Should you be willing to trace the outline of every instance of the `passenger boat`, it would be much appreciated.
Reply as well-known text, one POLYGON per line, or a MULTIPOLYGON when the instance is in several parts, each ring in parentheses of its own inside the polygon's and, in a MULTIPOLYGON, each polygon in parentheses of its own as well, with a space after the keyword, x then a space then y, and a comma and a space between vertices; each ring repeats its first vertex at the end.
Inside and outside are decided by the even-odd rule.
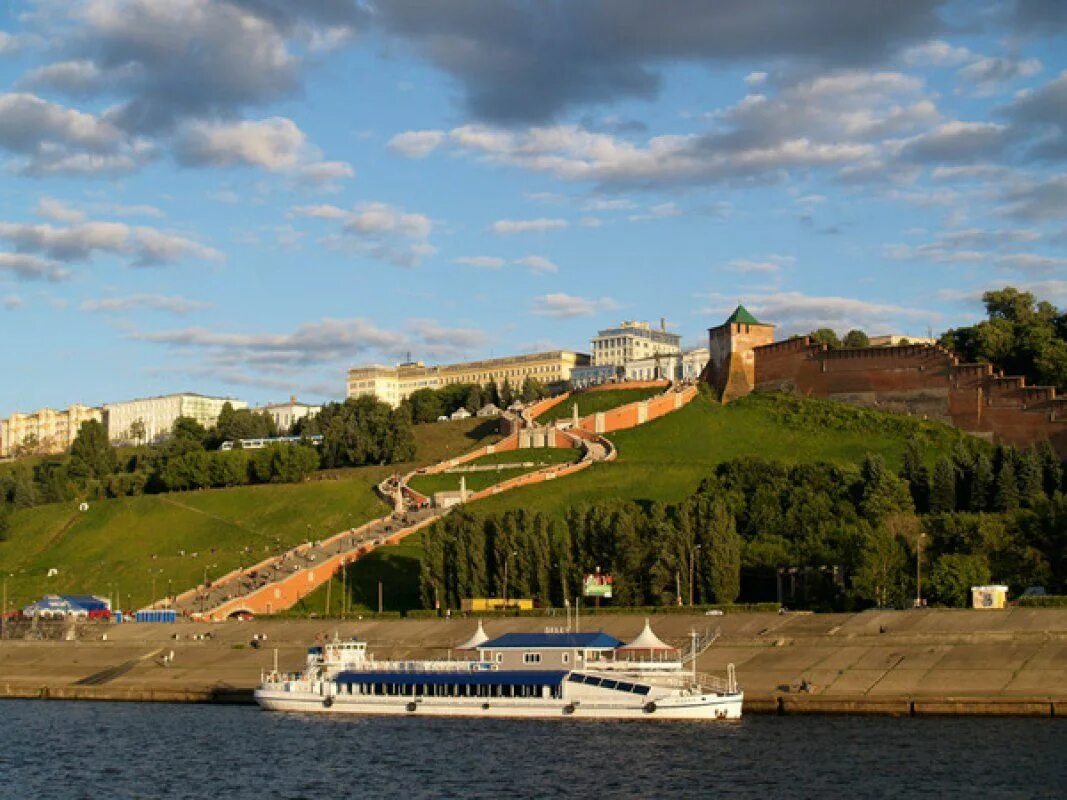
POLYGON ((284 674, 276 667, 264 675, 254 697, 265 710, 338 714, 531 718, 716 720, 741 718, 743 696, 731 663, 724 678, 696 672, 699 639, 694 632, 689 657, 657 638, 646 621, 645 630, 628 645, 603 632, 584 633, 549 630, 543 633, 508 633, 489 639, 481 625, 469 641, 458 648, 475 654, 469 659, 406 661, 375 660, 363 640, 338 640, 309 648, 305 667, 300 673, 284 674))

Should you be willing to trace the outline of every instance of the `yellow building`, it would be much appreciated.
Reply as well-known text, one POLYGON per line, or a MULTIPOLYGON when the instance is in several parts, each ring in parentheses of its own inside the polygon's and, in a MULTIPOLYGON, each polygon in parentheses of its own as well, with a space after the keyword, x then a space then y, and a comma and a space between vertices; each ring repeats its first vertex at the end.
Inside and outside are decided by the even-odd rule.
POLYGON ((67 451, 75 438, 82 423, 91 420, 102 421, 102 409, 75 404, 64 410, 43 408, 29 414, 14 413, 7 419, 0 422, 0 457, 11 457, 24 454, 57 454, 67 451))
POLYGON ((447 385, 474 383, 484 385, 494 381, 499 387, 506 380, 517 390, 527 378, 534 378, 546 385, 560 384, 568 380, 573 368, 589 365, 589 355, 563 350, 437 366, 427 366, 420 362, 411 362, 392 367, 384 365, 371 365, 349 369, 347 384, 347 397, 373 396, 394 407, 416 390, 424 388, 437 389, 447 385))
POLYGON ((533 600, 528 598, 512 598, 507 600, 492 598, 461 598, 461 612, 482 612, 501 611, 510 609, 519 610, 531 610, 535 607, 533 600))

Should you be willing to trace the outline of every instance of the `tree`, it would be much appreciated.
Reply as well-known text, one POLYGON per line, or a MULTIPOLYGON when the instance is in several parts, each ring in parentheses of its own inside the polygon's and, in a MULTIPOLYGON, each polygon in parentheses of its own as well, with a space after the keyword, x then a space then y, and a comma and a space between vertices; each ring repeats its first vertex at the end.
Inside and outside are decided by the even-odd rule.
POLYGON ((129 439, 139 445, 145 444, 147 440, 147 431, 145 422, 140 418, 133 421, 130 425, 128 433, 129 439))
POLYGON ((71 477, 77 480, 95 479, 100 481, 117 470, 118 464, 116 450, 110 443, 105 426, 100 421, 89 420, 82 423, 71 447, 70 460, 68 471, 71 477))
POLYGON ((717 501, 713 505, 708 527, 706 552, 709 563, 712 592, 717 603, 726 604, 733 603, 740 594, 740 581, 742 541, 737 532, 734 516, 730 514, 723 502, 717 501))
POLYGON ((936 462, 931 483, 929 503, 929 508, 932 513, 950 513, 956 511, 956 471, 952 461, 947 458, 941 458, 936 462))
POLYGON ((980 453, 974 459, 969 485, 968 510, 975 512, 986 511, 992 507, 995 480, 992 461, 985 453, 980 453))
POLYGON ((523 382, 521 390, 521 398, 524 403, 531 403, 541 399, 547 396, 547 390, 541 381, 533 377, 526 377, 523 382))
POLYGON ((906 596, 905 589, 907 570, 907 557, 902 541, 891 533, 885 526, 880 525, 870 529, 865 539, 861 564, 853 579, 853 585, 859 597, 872 601, 881 608, 904 606, 906 596))
POLYGON ((10 527, 11 506, 5 501, 0 498, 0 541, 6 540, 8 531, 10 527))
POLYGON ((879 455, 867 454, 861 466, 861 497, 859 506, 864 515, 873 521, 877 521, 885 514, 898 511, 914 511, 914 505, 910 492, 905 482, 888 470, 883 458, 879 455))
POLYGON ((435 422, 443 413, 443 406, 440 395, 432 389, 424 388, 411 393, 407 399, 411 409, 411 416, 414 423, 418 424, 435 422))
POLYGON ((499 389, 499 397, 501 407, 505 408, 511 405, 516 400, 513 389, 508 378, 506 376, 499 389))
POLYGON ((970 605, 971 587, 979 585, 987 585, 990 581, 990 569, 988 560, 984 555, 946 554, 937 559, 930 573, 929 587, 934 598, 943 604, 954 607, 966 607, 970 605))
POLYGON ((485 404, 482 389, 478 384, 472 384, 469 388, 464 406, 470 413, 475 413, 485 404))
POLYGON ((1020 504, 1017 478, 1013 458, 1009 455, 1002 458, 1000 469, 996 476, 994 494, 994 507, 997 511, 1008 512, 1016 510, 1020 504))
POLYGON ((846 335, 842 341, 843 346, 847 348, 865 348, 870 346, 870 339, 866 333, 857 329, 852 329, 846 335))
POLYGON ((173 424, 171 434, 173 439, 185 443, 193 443, 202 448, 206 438, 207 432, 203 425, 193 418, 189 417, 178 417, 173 424))
POLYGON ((983 296, 988 318, 976 325, 947 331, 942 338, 942 343, 968 360, 992 363, 1007 374, 1022 374, 1034 383, 1052 385, 1062 389, 1067 388, 1067 316, 1050 303, 1037 300, 1032 293, 1019 291, 1011 286, 1000 290, 986 292, 983 296))
POLYGON ((917 442, 912 438, 905 444, 901 477, 908 482, 910 491, 917 510, 925 512, 929 509, 929 497, 930 493, 929 472, 925 465, 923 455, 917 442))
POLYGON ((810 332, 809 336, 814 343, 828 346, 831 349, 838 349, 843 345, 835 331, 829 328, 821 328, 810 332))

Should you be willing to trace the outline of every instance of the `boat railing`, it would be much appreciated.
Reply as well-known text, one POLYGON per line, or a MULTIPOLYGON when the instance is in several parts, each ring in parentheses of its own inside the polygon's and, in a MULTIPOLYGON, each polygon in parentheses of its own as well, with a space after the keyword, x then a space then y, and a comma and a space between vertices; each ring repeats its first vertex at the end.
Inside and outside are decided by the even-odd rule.
POLYGON ((697 689, 708 690, 721 694, 734 694, 738 692, 738 688, 734 664, 729 664, 726 678, 708 673, 684 673, 673 676, 656 677, 657 684, 686 689, 697 689))
POLYGON ((393 673, 420 674, 458 673, 496 670, 496 665, 488 662, 460 661, 388 661, 374 660, 351 665, 347 670, 351 672, 372 673, 388 672, 393 673))

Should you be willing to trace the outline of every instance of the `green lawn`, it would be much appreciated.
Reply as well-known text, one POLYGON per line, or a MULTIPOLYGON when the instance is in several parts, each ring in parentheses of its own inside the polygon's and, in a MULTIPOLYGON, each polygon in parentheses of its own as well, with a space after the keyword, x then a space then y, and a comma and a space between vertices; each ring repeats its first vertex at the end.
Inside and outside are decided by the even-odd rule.
POLYGON ((634 429, 609 434, 619 451, 617 461, 595 465, 563 480, 522 488, 478 502, 473 508, 486 512, 518 507, 560 513, 572 504, 608 498, 676 502, 693 492, 718 463, 738 457, 757 456, 792 463, 826 461, 844 465, 859 463, 868 452, 882 454, 893 469, 899 469, 906 440, 913 435, 928 443, 929 454, 945 453, 965 435, 947 426, 815 400, 755 395, 724 407, 700 395, 682 409, 634 429))
MULTIPOLYGON (((205 566, 210 577, 263 559, 270 553, 362 523, 388 512, 388 507, 378 499, 372 488, 396 467, 367 467, 320 473, 307 483, 255 486, 106 500, 91 503, 88 513, 78 512, 74 503, 42 506, 14 513, 6 541, 0 541, 0 575, 8 577, 9 605, 22 605, 46 592, 69 593, 120 594, 124 608, 140 607, 167 594, 169 585, 174 594, 193 587, 203 579, 205 566), (49 569, 58 569, 58 575, 47 577, 49 569)), ((435 463, 500 438, 482 419, 422 425, 415 428, 419 464, 435 463)))
MULTIPOLYGON (((498 470, 457 473, 442 473, 416 476, 409 481, 411 488, 430 498, 436 492, 449 491, 458 491, 461 477, 465 478, 466 490, 476 492, 511 478, 542 468, 537 466, 529 468, 508 467, 498 470)), ((502 453, 486 455, 467 463, 470 465, 509 465, 528 462, 539 465, 551 465, 573 462, 579 458, 581 451, 574 448, 538 448, 507 451, 502 453)))
POLYGON ((537 422, 548 423, 560 419, 570 419, 573 415, 573 406, 577 403, 579 416, 584 417, 594 413, 605 411, 627 404, 644 400, 662 393, 664 388, 647 388, 643 389, 624 389, 582 392, 577 392, 566 400, 549 409, 537 418, 537 422))
MULTIPOLYGON (((378 580, 382 583, 383 610, 387 612, 408 610, 422 607, 418 589, 418 580, 422 551, 419 544, 420 536, 416 533, 399 543, 378 548, 348 567, 347 586, 349 595, 348 612, 353 616, 363 611, 378 611, 378 580)), ((288 615, 301 616, 313 613, 320 616, 326 615, 328 594, 330 599, 329 616, 339 616, 342 612, 345 583, 340 575, 334 578, 328 592, 325 584, 289 610, 288 615)))

